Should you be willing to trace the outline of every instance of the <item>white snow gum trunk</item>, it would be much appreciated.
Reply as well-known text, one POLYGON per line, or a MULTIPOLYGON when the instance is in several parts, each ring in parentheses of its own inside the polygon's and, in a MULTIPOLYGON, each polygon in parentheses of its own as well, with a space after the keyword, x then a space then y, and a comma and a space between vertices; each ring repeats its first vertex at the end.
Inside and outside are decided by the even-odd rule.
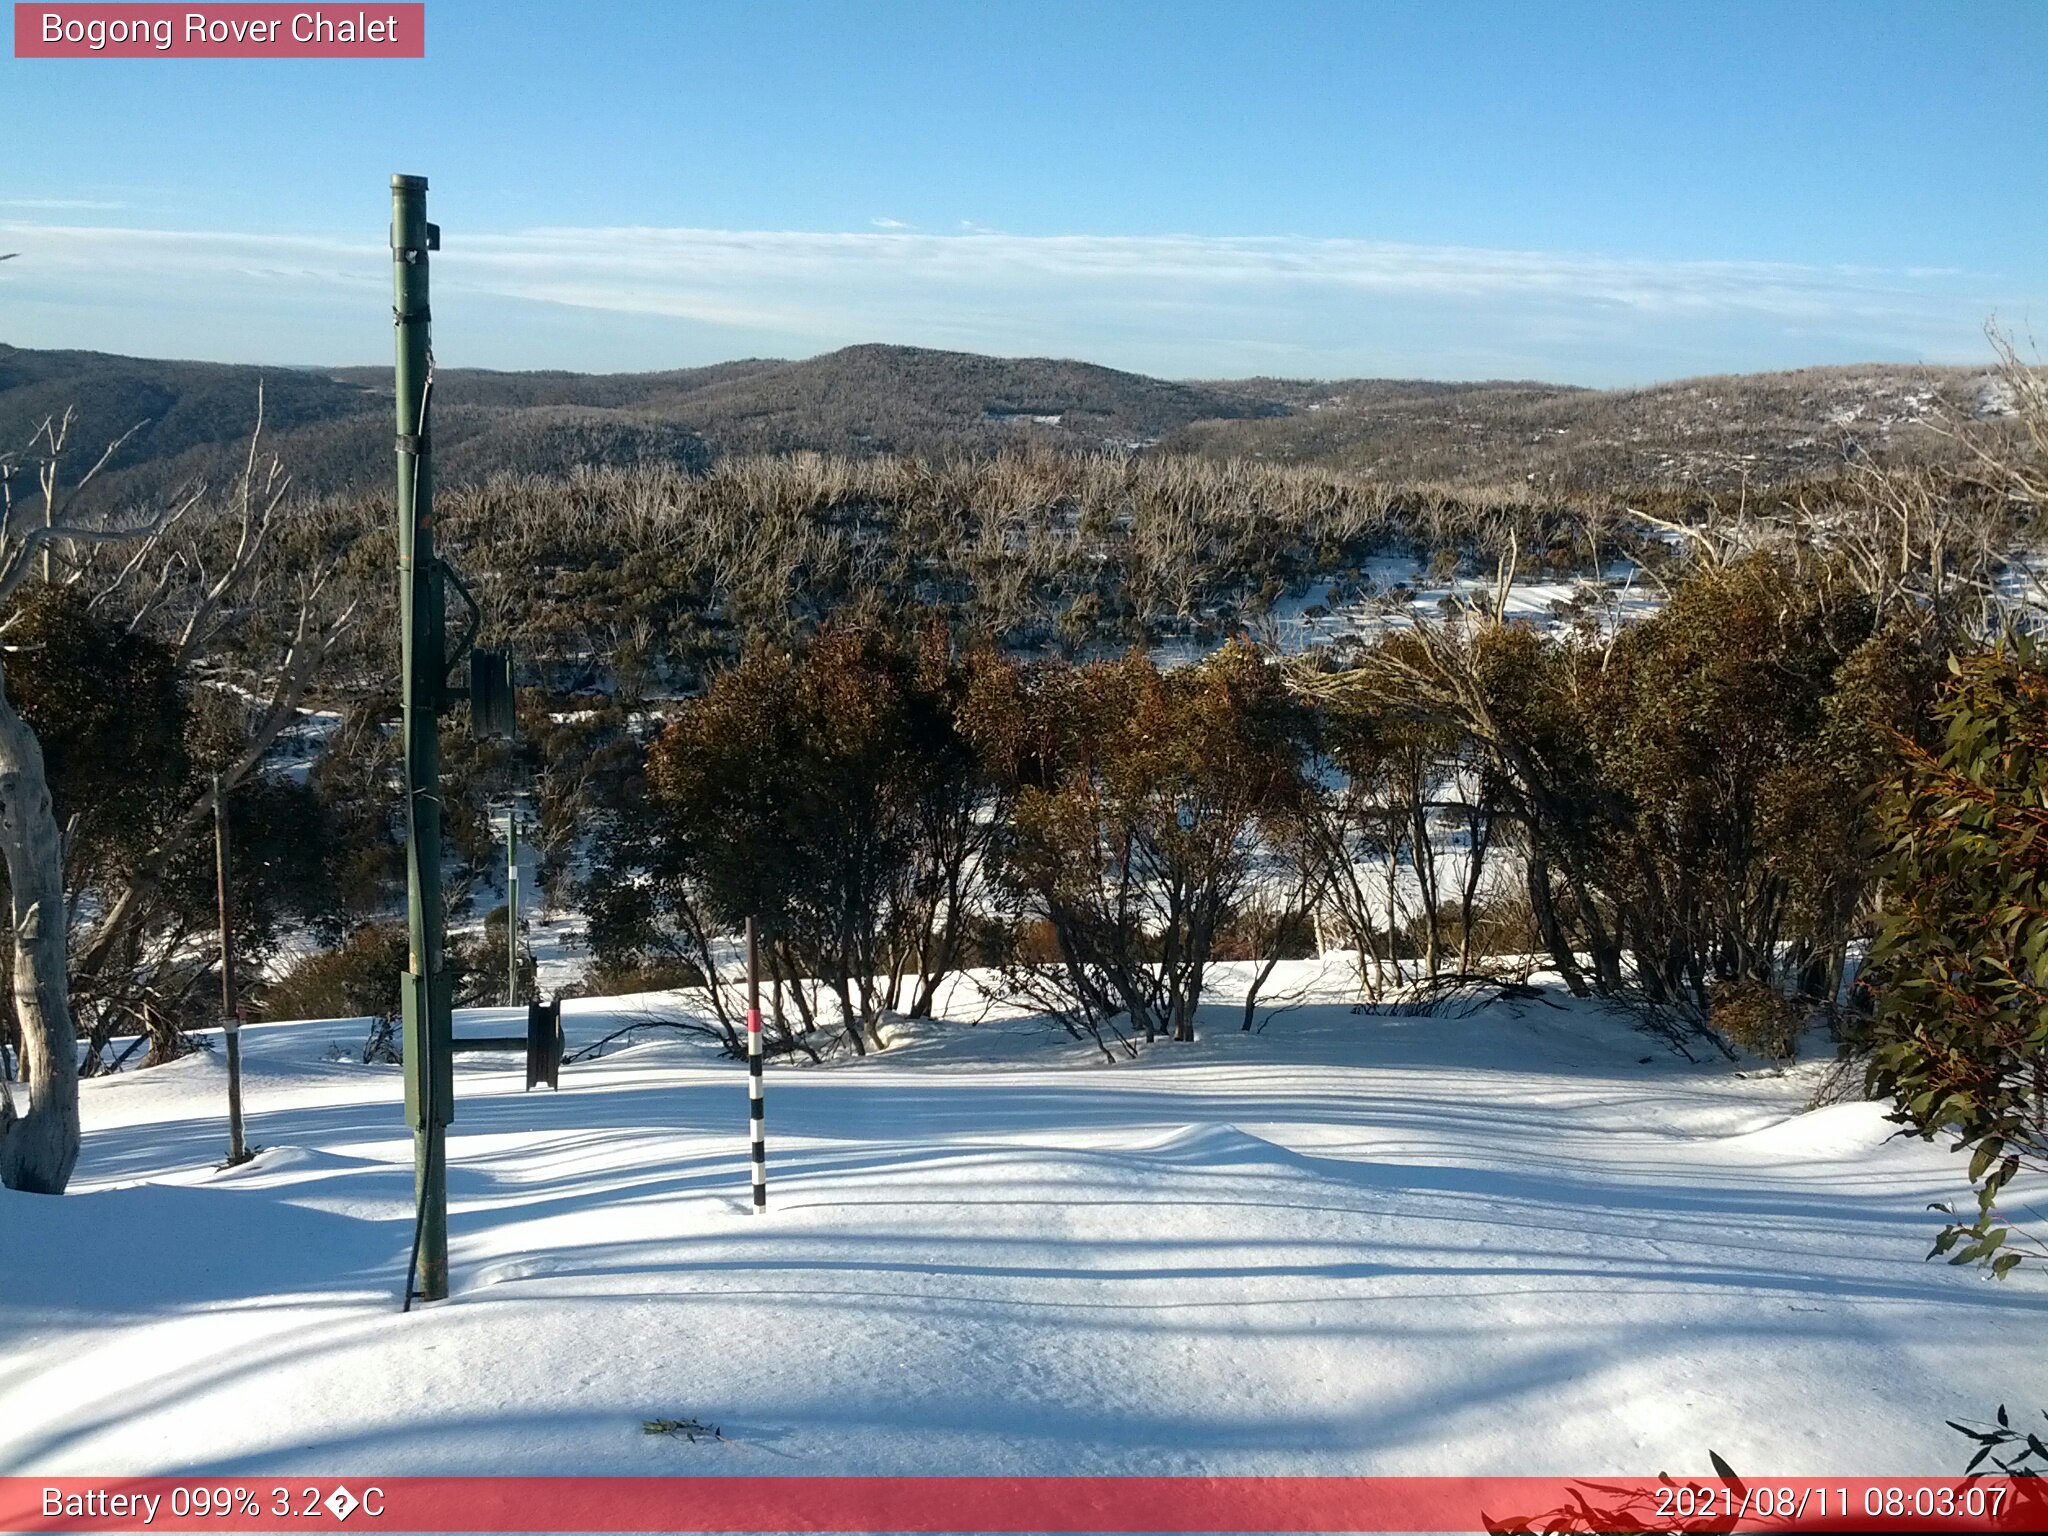
POLYGON ((13 907, 13 998, 28 1081, 25 1108, 18 1111, 10 1093, 0 1099, 0 1184, 21 1191, 62 1194, 76 1162, 80 1145, 76 1039, 69 1008, 62 849, 39 742, 7 698, 0 672, 0 854, 4 854, 13 907))

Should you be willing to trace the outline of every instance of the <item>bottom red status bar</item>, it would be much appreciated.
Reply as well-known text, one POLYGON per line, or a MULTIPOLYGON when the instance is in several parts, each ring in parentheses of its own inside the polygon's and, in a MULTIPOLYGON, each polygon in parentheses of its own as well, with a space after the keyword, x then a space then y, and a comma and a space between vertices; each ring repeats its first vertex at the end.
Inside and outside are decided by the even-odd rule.
POLYGON ((1096 1532, 1811 1531, 2024 1531, 2048 1528, 2048 1496, 2037 1480, 1873 1478, 1719 1480, 1407 1477, 578 1477, 116 1478, 0 1478, 0 1529, 8 1532, 372 1530, 382 1532, 1096 1532))

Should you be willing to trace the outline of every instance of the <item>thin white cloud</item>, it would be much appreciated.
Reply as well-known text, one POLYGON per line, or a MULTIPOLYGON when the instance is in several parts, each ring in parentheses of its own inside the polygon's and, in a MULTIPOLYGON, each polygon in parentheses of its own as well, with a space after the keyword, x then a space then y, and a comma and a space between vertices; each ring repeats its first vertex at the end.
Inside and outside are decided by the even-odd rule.
POLYGON ((877 216, 870 219, 870 223, 873 227, 884 230, 908 230, 914 227, 904 221, 884 216, 877 216))
POLYGON ((0 207, 28 211, 114 211, 126 208, 127 203, 86 199, 49 198, 0 198, 0 207))
MULTIPOLYGON (((2038 296, 1994 291, 1986 278, 1939 268, 1889 269, 1746 261, 1678 260, 1283 236, 1024 236, 991 232, 927 234, 878 218, 873 232, 816 232, 649 228, 539 228, 499 234, 449 230, 435 268, 437 311, 451 317, 495 307, 492 341, 499 365, 621 366, 615 355, 523 357, 505 303, 699 328, 702 342, 803 353, 859 340, 889 340, 1002 352, 1060 352, 1162 371, 1216 374, 1245 366, 1315 373, 1461 370, 1443 359, 1483 357, 1559 378, 1642 371, 1641 359, 1670 353, 1669 373, 1830 360, 1839 355, 1978 355, 1978 328, 1991 308, 2023 309, 2038 296)), ((123 307, 169 298, 196 315, 195 297, 217 289, 222 316, 256 293, 284 307, 353 312, 390 283, 381 239, 136 229, 0 221, 0 247, 25 253, 10 274, 10 308, 26 288, 46 305, 123 307)))
POLYGON ((1095 298, 1194 312, 1231 302, 1339 306, 1359 299, 1506 302, 1628 312, 1641 317, 1743 315, 1812 321, 1834 316, 1911 316, 1939 298, 1955 274, 1720 261, 1656 261, 1598 256, 1283 237, 1141 237, 806 233, 627 228, 545 229, 466 241, 451 258, 473 281, 515 289, 521 297, 636 313, 724 321, 737 303, 753 322, 801 331, 816 324, 821 299, 908 308, 923 315, 994 297, 1071 304, 1095 298))

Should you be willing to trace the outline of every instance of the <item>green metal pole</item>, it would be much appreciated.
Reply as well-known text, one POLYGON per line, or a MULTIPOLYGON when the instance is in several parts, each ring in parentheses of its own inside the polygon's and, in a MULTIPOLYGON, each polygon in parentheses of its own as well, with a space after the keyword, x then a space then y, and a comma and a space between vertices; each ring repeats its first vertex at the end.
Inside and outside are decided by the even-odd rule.
POLYGON ((519 1000, 519 919, 520 901, 518 855, 517 809, 515 802, 508 810, 507 934, 508 938, 508 979, 507 1006, 516 1006, 519 1000))
POLYGON ((452 997, 444 961, 438 725, 446 674, 443 602, 435 551, 428 413, 431 372, 428 253, 439 235, 425 220, 426 178, 393 175, 392 243, 396 337, 397 519, 400 589, 403 735, 406 776, 409 963, 403 981, 407 1107, 415 1131, 417 1294, 426 1301, 441 1300, 448 1294, 445 1134, 452 1115, 452 997))

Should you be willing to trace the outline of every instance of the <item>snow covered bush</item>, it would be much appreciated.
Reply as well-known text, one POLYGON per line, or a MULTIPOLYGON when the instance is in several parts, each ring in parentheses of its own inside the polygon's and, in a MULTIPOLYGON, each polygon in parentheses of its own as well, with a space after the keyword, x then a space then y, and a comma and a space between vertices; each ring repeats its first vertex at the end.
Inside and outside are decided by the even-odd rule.
POLYGON ((688 959, 648 959, 637 963, 599 960, 587 965, 572 995, 602 997, 666 991, 699 991, 706 988, 707 980, 701 968, 688 959))
POLYGON ((261 1001, 264 1014, 273 1019, 341 1019, 396 1014, 400 1004, 400 977, 408 962, 408 944, 405 924, 361 925, 338 946, 306 956, 263 990, 261 1001))
POLYGON ((533 953, 523 942, 520 947, 516 995, 511 999, 506 998, 509 908, 501 903, 486 914, 481 933, 452 944, 448 963, 457 973, 456 1006, 502 1006, 509 1002, 520 1005, 540 1001, 537 964, 533 953))
POLYGON ((1798 1055, 1800 1029, 1807 1012, 1775 987, 1745 977, 1717 980, 1710 992, 1711 1024, 1736 1046, 1771 1060, 1790 1061, 1798 1055))

